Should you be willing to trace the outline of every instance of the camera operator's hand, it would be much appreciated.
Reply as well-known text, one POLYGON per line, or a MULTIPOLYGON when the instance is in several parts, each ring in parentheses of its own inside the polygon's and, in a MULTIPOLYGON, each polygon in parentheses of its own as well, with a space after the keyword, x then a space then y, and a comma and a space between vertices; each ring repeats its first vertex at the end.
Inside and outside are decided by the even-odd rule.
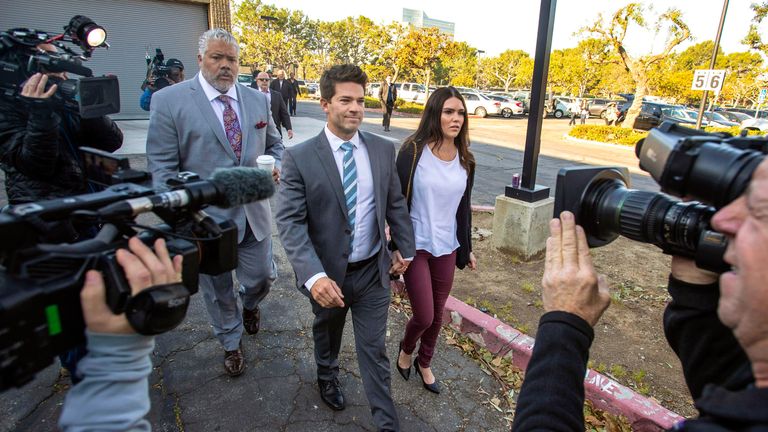
MULTIPOLYGON (((181 255, 175 257, 171 261, 164 239, 158 239, 155 243, 155 253, 135 237, 129 240, 129 251, 122 249, 118 250, 116 255, 118 263, 122 266, 133 295, 149 287, 181 281, 182 259, 181 255)), ((106 304, 106 292, 103 277, 98 271, 92 270, 86 274, 86 280, 80 296, 86 326, 91 332, 100 333, 128 334, 134 332, 124 314, 116 315, 112 313, 106 304)))
POLYGON ((718 280, 718 274, 698 268, 693 260, 691 259, 673 255, 671 263, 671 273, 674 278, 682 282, 697 285, 708 285, 714 283, 718 280))
POLYGON ((542 281, 542 289, 543 306, 546 311, 563 311, 575 314, 594 326, 610 303, 607 281, 603 275, 598 276, 592 264, 584 229, 576 225, 573 214, 566 211, 561 214, 559 219, 552 219, 549 224, 551 236, 547 239, 544 275, 542 281))
POLYGON ((22 88, 21 92, 21 96, 38 99, 46 99, 51 97, 57 90, 57 85, 53 84, 46 92, 45 87, 48 81, 48 76, 41 73, 36 73, 27 80, 22 88))

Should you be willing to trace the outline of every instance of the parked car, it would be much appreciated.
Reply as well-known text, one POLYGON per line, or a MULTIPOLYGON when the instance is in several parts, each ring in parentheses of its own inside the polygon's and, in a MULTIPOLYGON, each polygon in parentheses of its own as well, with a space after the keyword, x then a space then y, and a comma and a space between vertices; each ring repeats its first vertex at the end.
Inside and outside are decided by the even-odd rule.
POLYGON ((501 113, 501 102, 492 100, 478 92, 461 92, 462 96, 464 97, 468 113, 476 115, 483 118, 490 114, 491 115, 496 115, 501 113))
POLYGON ((768 120, 764 119, 758 119, 753 118, 745 120, 741 123, 741 127, 745 129, 758 130, 765 132, 768 131, 768 120))
POLYGON ((717 111, 717 112, 722 115, 729 120, 734 122, 741 123, 747 120, 754 119, 754 117, 750 115, 741 112, 725 110, 717 111))
POLYGON ((547 115, 552 115, 556 118, 559 119, 570 115, 570 104, 576 99, 569 97, 555 97, 553 101, 549 101, 545 104, 546 110, 547 115))
POLYGON ((239 83, 248 86, 250 86, 253 81, 253 78, 251 74, 238 74, 237 78, 239 83))
POLYGON ((588 109, 590 117, 597 117, 605 119, 606 111, 609 103, 613 102, 618 104, 621 100, 617 100, 598 98, 588 100, 588 109))
POLYGON ((695 125, 698 114, 694 111, 676 107, 662 107, 661 109, 662 117, 659 122, 667 121, 671 121, 681 125, 690 127, 691 125, 695 125))
MULTIPOLYGON (((665 104, 647 101, 643 101, 640 112, 633 125, 633 129, 649 130, 652 128, 657 127, 666 117, 662 111, 663 108, 674 109, 683 109, 683 107, 678 105, 665 104)), ((627 111, 631 104, 629 101, 621 106, 618 123, 623 122, 627 111)), ((679 119, 686 123, 691 122, 691 121, 684 118, 679 119)), ((695 124, 695 118, 692 122, 695 124)))
POLYGON ((412 102, 420 104, 426 104, 426 89, 424 85, 418 83, 406 82, 403 83, 397 83, 396 86, 398 90, 398 98, 406 101, 407 102, 412 102))
POLYGON ((525 111, 524 108, 523 103, 512 98, 507 96, 503 96, 494 94, 485 95, 490 99, 501 103, 501 115, 505 118, 509 118, 515 115, 523 115, 525 111))
POLYGON ((320 97, 319 84, 314 82, 308 82, 306 84, 308 95, 310 98, 314 98, 319 99, 320 97))
POLYGON ((366 93, 369 96, 373 97, 378 98, 380 89, 381 89, 381 83, 379 82, 372 82, 367 84, 366 93))
POLYGON ((708 126, 721 127, 727 128, 735 126, 740 126, 740 122, 735 122, 730 120, 724 116, 719 112, 712 112, 708 111, 704 113, 704 119, 707 119, 708 126))

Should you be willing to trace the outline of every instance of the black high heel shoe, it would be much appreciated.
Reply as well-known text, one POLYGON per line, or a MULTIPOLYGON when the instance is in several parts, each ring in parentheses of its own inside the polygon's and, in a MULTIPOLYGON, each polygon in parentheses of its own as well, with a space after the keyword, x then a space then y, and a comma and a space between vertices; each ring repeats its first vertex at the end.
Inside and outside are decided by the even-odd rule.
POLYGON ((436 394, 440 394, 441 388, 436 379, 433 384, 427 384, 424 380, 424 378, 420 369, 421 369, 418 363, 418 356, 414 360, 414 367, 416 372, 421 378, 423 386, 425 389, 436 394))
POLYGON ((399 345, 398 357, 396 360, 396 366, 398 371, 403 378, 407 381, 409 380, 411 369, 410 365, 406 368, 401 368, 399 365, 399 360, 400 352, 403 352, 402 345, 402 340, 399 345))

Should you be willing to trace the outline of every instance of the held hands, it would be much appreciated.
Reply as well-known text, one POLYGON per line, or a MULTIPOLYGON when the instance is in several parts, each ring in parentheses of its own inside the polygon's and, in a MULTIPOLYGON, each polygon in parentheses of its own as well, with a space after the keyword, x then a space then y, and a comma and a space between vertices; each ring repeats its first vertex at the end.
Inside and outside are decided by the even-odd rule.
POLYGON ((393 275, 398 276, 405 273, 411 262, 404 260, 399 250, 393 252, 391 257, 392 261, 391 266, 388 273, 393 275))
POLYGON ((607 281, 603 275, 598 276, 592 264, 584 229, 576 225, 573 214, 566 211, 561 214, 559 219, 552 219, 549 224, 550 236, 547 240, 544 276, 542 280, 542 293, 544 309, 548 311, 563 311, 575 314, 594 326, 610 303, 610 299, 607 281))
POLYGON ((273 168, 272 174, 273 180, 276 184, 279 184, 280 182, 280 172, 277 168, 273 168))
POLYGON ((325 308, 344 307, 343 295, 339 287, 334 281, 327 277, 322 277, 313 284, 310 291, 312 298, 321 306, 325 308))
POLYGON ((45 87, 48 81, 48 76, 41 73, 34 73, 26 82, 22 88, 21 92, 21 96, 38 99, 48 99, 55 93, 58 85, 54 84, 45 92, 45 87))
MULTIPOLYGON (((117 251, 117 261, 122 266, 133 295, 149 287, 171 283, 181 282, 182 256, 178 255, 171 261, 164 239, 158 239, 155 243, 155 253, 135 237, 129 240, 129 251, 121 249, 117 251)), ((106 303, 106 291, 103 276, 97 271, 91 270, 86 273, 85 283, 80 295, 84 319, 87 327, 90 331, 98 333, 129 334, 134 332, 124 314, 116 315, 109 309, 106 303)))

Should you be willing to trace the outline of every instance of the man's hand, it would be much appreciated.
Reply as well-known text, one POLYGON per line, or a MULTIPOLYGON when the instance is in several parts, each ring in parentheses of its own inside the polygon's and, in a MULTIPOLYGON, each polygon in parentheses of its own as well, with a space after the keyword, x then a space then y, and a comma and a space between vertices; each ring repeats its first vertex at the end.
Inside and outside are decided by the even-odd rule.
POLYGON ((325 308, 340 307, 344 307, 343 295, 339 287, 334 281, 327 277, 322 277, 316 281, 312 286, 310 292, 314 300, 321 306, 325 308))
POLYGON ((273 168, 272 174, 273 180, 276 184, 279 184, 280 182, 280 172, 277 168, 273 168))
POLYGON ((391 260, 392 260, 390 269, 389 270, 389 274, 397 276, 405 273, 411 262, 404 260, 399 250, 397 250, 392 253, 391 260))
MULTIPOLYGON (((143 290, 153 286, 177 282, 181 282, 182 256, 180 255, 171 260, 164 239, 158 239, 155 243, 155 253, 135 237, 129 240, 129 248, 131 252, 122 249, 118 250, 116 255, 118 263, 122 266, 133 295, 143 290)), ((80 295, 84 319, 87 327, 91 332, 100 333, 129 334, 134 332, 124 314, 117 315, 113 314, 106 304, 106 292, 103 277, 98 271, 92 270, 86 273, 86 280, 80 295)))
POLYGON ((610 303, 610 299, 607 282, 604 276, 598 276, 593 267, 585 234, 582 227, 576 225, 573 214, 566 211, 561 214, 560 219, 552 219, 549 224, 551 236, 547 239, 546 248, 545 269, 542 281, 542 293, 544 309, 548 311, 563 311, 575 314, 594 326, 610 303))
POLYGON ((289 139, 293 139, 294 134, 292 130, 288 130, 287 132, 289 139))
POLYGON ((40 99, 46 99, 51 97, 57 90, 57 85, 53 84, 46 92, 45 87, 48 81, 48 76, 41 73, 34 73, 26 82, 22 88, 21 95, 26 97, 40 99))
POLYGON ((696 285, 708 285, 718 281, 718 274, 698 268, 693 260, 678 256, 673 256, 671 263, 671 272, 673 277, 680 281, 696 285))

